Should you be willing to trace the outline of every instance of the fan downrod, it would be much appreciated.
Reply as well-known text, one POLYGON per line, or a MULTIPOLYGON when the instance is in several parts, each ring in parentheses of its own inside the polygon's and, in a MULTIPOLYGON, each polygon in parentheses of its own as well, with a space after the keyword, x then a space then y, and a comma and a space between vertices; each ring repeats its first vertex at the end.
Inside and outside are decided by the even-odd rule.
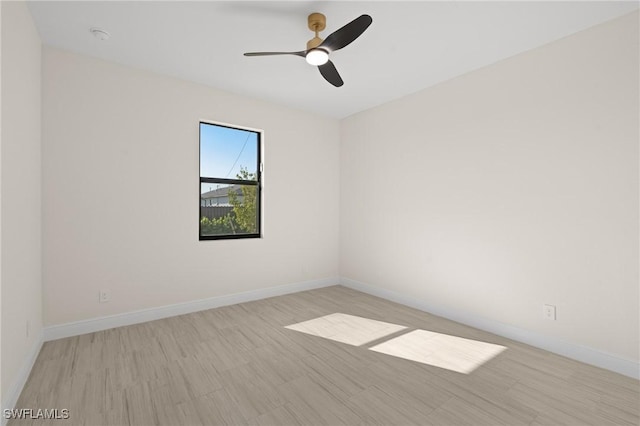
POLYGON ((318 33, 326 28, 326 17, 321 13, 311 13, 308 17, 308 27, 310 30, 315 32, 315 37, 307 42, 307 50, 310 50, 320 45, 324 41, 319 37, 318 33))

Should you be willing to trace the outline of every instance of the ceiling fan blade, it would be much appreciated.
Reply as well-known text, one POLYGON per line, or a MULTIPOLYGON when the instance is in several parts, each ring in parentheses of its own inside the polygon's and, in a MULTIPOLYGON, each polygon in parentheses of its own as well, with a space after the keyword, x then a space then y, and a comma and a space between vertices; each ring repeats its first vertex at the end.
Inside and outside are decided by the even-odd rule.
POLYGON ((300 51, 296 52, 252 52, 244 53, 244 56, 265 56, 284 55, 294 55, 304 57, 306 56, 306 51, 300 51))
POLYGON ((329 35, 320 46, 331 51, 336 51, 348 45, 356 39, 371 25, 372 21, 371 16, 364 14, 329 35))
POLYGON ((318 66, 318 68, 322 76, 330 83, 336 87, 341 87, 344 83, 337 70, 334 64, 329 60, 328 62, 322 65, 318 66))

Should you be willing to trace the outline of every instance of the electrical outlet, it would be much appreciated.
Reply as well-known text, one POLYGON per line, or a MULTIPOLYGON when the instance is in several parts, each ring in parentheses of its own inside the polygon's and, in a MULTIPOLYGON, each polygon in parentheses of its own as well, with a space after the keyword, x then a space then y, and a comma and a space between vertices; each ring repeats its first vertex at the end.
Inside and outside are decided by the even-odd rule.
POLYGON ((556 307, 557 306, 544 304, 543 307, 543 318, 547 320, 550 320, 555 321, 556 319, 556 307))
POLYGON ((104 303, 109 302, 111 297, 110 290, 106 289, 103 289, 99 291, 99 303, 104 303))

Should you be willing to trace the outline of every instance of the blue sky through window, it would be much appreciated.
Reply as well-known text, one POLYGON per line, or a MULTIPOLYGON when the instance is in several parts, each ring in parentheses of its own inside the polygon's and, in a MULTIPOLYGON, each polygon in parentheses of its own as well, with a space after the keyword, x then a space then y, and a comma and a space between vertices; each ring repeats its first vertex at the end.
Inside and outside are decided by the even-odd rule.
POLYGON ((212 124, 200 123, 200 177, 207 177, 236 179, 241 167, 246 169, 251 173, 256 173, 257 157, 257 149, 258 133, 250 131, 219 126, 212 124))

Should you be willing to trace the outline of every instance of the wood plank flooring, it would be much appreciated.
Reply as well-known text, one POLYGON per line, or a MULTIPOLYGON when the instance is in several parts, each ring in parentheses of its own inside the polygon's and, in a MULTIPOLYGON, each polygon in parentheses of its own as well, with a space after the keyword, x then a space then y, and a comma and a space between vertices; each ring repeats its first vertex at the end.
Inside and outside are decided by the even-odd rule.
POLYGON ((413 309, 337 286, 189 314, 45 343, 18 402, 17 408, 67 408, 71 417, 67 420, 11 420, 8 425, 362 425, 630 425, 639 425, 640 383, 636 380, 587 365, 413 309), (288 325, 335 313, 342 313, 505 346, 506 350, 467 375, 367 350, 376 342, 358 347, 283 328, 288 325))

